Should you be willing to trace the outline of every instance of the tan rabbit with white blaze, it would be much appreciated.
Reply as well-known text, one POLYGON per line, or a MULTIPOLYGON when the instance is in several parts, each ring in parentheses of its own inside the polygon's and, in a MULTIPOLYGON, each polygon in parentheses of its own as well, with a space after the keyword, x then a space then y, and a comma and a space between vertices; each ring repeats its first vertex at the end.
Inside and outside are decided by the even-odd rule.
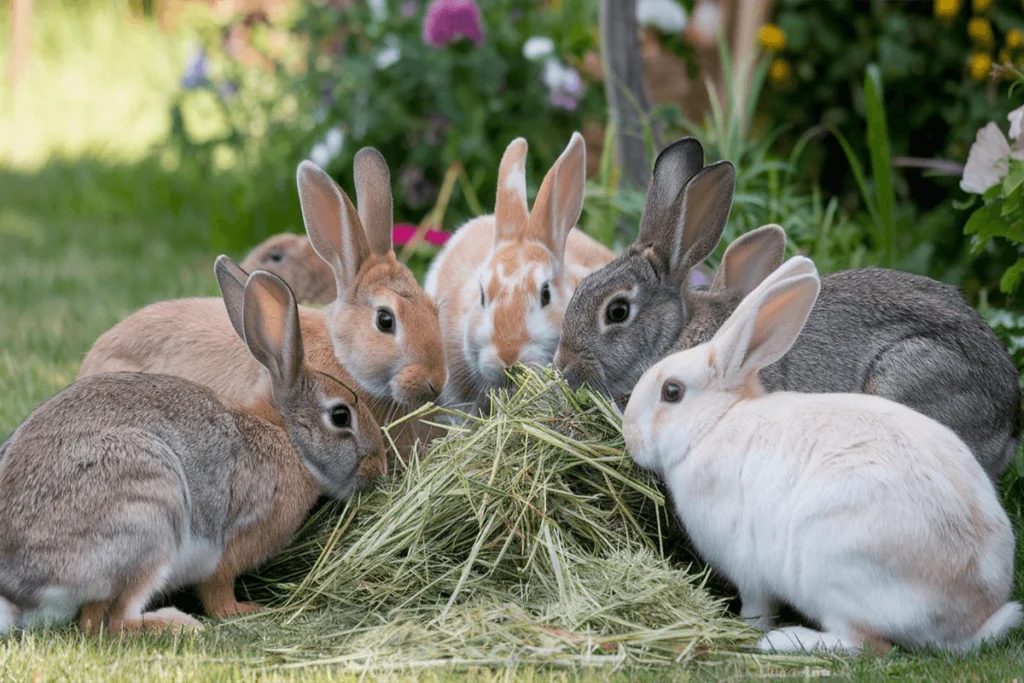
POLYGON ((387 470, 380 428, 365 406, 343 383, 306 366, 295 301, 284 281, 258 270, 242 286, 225 258, 216 263, 225 302, 249 352, 268 371, 273 386, 272 403, 284 426, 247 411, 226 407, 206 386, 161 374, 106 373, 79 380, 40 406, 17 428, 0 452, 0 634, 12 628, 63 622, 80 613, 79 623, 87 632, 202 627, 198 621, 174 608, 146 611, 155 596, 178 587, 197 585, 204 608, 210 616, 227 617, 257 609, 234 598, 234 578, 284 549, 321 493, 345 500, 370 478, 387 470))
POLYGON ((489 391, 504 384, 506 369, 517 362, 540 367, 549 364, 558 343, 564 310, 581 278, 612 260, 615 254, 574 227, 581 216, 585 189, 585 148, 582 136, 576 133, 544 179, 531 212, 527 203, 525 166, 528 143, 519 137, 506 148, 500 163, 495 213, 474 219, 460 228, 436 257, 426 277, 425 288, 438 304, 450 381, 442 399, 445 404, 471 412, 483 408, 489 391))

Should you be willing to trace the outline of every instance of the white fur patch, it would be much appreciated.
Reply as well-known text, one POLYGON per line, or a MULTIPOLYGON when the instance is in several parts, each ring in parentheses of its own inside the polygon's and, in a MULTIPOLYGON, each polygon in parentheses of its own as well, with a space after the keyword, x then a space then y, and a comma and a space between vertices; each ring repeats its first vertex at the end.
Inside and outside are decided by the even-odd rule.
POLYGON ((174 588, 201 582, 213 574, 221 558, 222 548, 207 539, 193 537, 186 528, 185 535, 168 571, 167 578, 167 587, 174 588))
POLYGON ((505 180, 504 186, 507 191, 515 195, 515 198, 525 204, 526 200, 525 160, 519 160, 510 170, 505 180))
POLYGON ((0 597, 0 635, 7 633, 12 628, 17 624, 17 620, 18 612, 14 605, 4 598, 0 597))
POLYGON ((58 586, 50 586, 42 591, 39 607, 33 610, 24 612, 21 624, 26 627, 57 625, 69 622, 75 617, 80 606, 80 602, 73 597, 68 589, 58 586))

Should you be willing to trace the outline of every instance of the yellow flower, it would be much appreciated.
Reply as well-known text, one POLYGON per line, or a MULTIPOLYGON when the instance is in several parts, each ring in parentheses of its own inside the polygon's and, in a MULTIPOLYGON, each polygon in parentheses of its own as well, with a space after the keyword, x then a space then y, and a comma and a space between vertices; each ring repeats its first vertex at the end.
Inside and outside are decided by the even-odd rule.
POLYGON ((934 0, 934 13, 937 17, 944 18, 949 18, 956 15, 959 11, 960 7, 960 0, 934 0))
POLYGON ((776 25, 768 23, 761 26, 758 33, 758 39, 761 45, 765 50, 772 51, 778 51, 784 49, 786 45, 786 37, 784 32, 776 25))
POLYGON ((785 58, 777 57, 771 63, 768 72, 769 77, 771 81, 777 84, 783 83, 789 80, 791 69, 789 62, 785 58))
POLYGON ((993 39, 993 35, 991 23, 986 19, 979 17, 974 17, 968 23, 967 31, 969 36, 976 42, 982 45, 990 45, 993 39))
POLYGON ((1006 33, 1005 39, 1006 46, 1011 49, 1017 49, 1024 45, 1024 33, 1019 29, 1012 29, 1006 33))
POLYGON ((972 0, 972 8, 975 13, 982 13, 986 11, 990 8, 992 4, 992 0, 972 0))
POLYGON ((983 80, 988 77, 992 69, 993 62, 990 55, 982 52, 976 52, 971 56, 969 68, 971 76, 974 80, 983 80))

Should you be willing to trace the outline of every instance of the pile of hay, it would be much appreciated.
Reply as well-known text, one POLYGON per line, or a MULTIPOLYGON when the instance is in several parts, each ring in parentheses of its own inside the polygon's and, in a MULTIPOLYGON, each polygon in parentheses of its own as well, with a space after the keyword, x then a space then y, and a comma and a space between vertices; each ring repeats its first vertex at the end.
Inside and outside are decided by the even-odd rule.
POLYGON ((472 419, 430 445, 427 455, 343 508, 327 507, 312 520, 306 538, 269 569, 284 605, 272 615, 280 642, 295 643, 274 651, 289 660, 328 662, 358 669, 433 665, 596 664, 655 666, 740 650, 751 642, 753 633, 726 613, 723 603, 705 590, 706 576, 666 557, 666 531, 672 522, 655 480, 637 468, 624 453, 619 417, 605 400, 586 391, 574 392, 550 374, 521 373, 515 377, 515 391, 497 396, 489 419, 472 419))

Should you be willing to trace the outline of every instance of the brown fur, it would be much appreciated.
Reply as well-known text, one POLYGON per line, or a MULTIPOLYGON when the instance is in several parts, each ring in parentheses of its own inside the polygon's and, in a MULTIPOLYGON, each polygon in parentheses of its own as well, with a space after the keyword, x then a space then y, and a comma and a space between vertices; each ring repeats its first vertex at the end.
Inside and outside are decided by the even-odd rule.
POLYGON ((258 269, 265 270, 282 278, 290 287, 299 303, 322 305, 332 302, 336 297, 337 291, 333 272, 328 264, 320 258, 312 247, 307 236, 290 233, 281 233, 270 237, 251 250, 240 265, 247 273, 258 269))

